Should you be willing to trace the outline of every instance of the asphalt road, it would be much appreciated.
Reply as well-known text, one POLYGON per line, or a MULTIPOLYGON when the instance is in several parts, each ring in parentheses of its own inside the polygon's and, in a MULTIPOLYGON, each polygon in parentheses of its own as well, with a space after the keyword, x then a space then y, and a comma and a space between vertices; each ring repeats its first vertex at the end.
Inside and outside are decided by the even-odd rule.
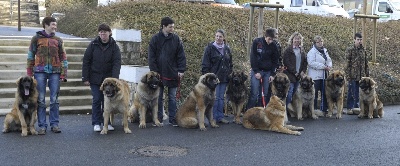
MULTIPOLYGON (((305 129, 300 136, 296 136, 266 131, 244 129, 242 125, 230 124, 220 125, 220 129, 207 127, 208 130, 203 132, 198 129, 187 129, 166 125, 162 127, 153 127, 148 123, 146 129, 139 129, 137 124, 129 124, 132 134, 124 134, 121 122, 121 116, 117 114, 116 119, 115 131, 109 131, 108 135, 102 135, 98 132, 93 131, 90 115, 61 115, 60 124, 63 133, 57 134, 50 132, 43 136, 38 135, 25 137, 21 137, 19 132, 0 134, 0 157, 1 165, 11 166, 16 165, 101 165, 275 165, 396 165, 400 165, 399 147, 400 135, 398 129, 400 125, 400 106, 384 106, 385 117, 380 119, 359 119, 354 115, 343 115, 343 119, 338 120, 333 118, 321 118, 317 120, 308 119, 301 121, 290 119, 292 125, 303 126, 305 129)), ((0 118, 0 124, 4 121, 4 116, 0 118)))

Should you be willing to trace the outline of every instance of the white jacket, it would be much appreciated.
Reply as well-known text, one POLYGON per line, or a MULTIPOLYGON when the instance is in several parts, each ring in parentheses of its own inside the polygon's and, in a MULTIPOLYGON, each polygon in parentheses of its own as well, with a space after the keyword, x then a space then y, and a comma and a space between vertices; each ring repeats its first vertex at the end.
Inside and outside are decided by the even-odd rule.
POLYGON ((327 60, 324 59, 322 54, 313 46, 311 50, 309 51, 307 55, 308 69, 308 76, 309 76, 314 80, 325 79, 324 76, 324 69, 327 65, 330 68, 332 68, 332 62, 331 58, 330 58, 326 48, 324 48, 324 51, 327 58, 327 60))

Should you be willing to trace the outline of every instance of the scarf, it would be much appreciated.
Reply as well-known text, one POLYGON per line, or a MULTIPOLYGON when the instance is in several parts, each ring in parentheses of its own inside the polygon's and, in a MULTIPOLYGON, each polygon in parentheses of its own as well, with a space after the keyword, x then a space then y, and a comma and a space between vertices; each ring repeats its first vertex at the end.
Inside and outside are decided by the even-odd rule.
POLYGON ((326 62, 327 58, 327 57, 324 50, 324 47, 318 48, 314 43, 314 46, 322 55, 326 62))
POLYGON ((214 40, 213 45, 214 46, 218 49, 218 50, 220 53, 220 54, 224 55, 224 43, 220 45, 218 45, 214 40))

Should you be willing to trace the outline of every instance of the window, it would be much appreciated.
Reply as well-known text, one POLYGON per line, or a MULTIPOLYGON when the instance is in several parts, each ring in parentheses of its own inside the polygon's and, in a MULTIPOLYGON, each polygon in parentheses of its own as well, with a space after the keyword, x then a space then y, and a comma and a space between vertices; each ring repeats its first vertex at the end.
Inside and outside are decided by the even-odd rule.
POLYGON ((378 11, 379 12, 386 12, 387 10, 387 2, 379 2, 378 11))
POLYGON ((303 4, 303 0, 291 0, 291 7, 301 7, 303 4))

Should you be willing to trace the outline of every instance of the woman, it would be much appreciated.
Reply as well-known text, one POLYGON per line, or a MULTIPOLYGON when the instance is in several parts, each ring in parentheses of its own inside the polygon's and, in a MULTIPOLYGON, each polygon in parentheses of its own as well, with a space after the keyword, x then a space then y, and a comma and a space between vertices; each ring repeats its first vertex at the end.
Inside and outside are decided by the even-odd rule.
POLYGON ((213 107, 213 117, 217 122, 226 124, 230 122, 224 119, 223 109, 224 107, 224 96, 228 82, 228 76, 232 71, 233 64, 232 63, 232 57, 230 48, 226 45, 225 40, 225 32, 221 29, 216 31, 215 36, 215 41, 209 43, 205 49, 204 54, 202 60, 202 74, 209 73, 213 73, 217 75, 220 82, 216 87, 216 98, 215 103, 213 107))
MULTIPOLYGON (((105 24, 101 24, 98 28, 98 32, 99 36, 92 41, 89 45, 85 52, 83 60, 82 73, 82 80, 86 86, 90 86, 92 95, 93 96, 92 103, 92 124, 94 127, 94 131, 100 132, 101 130, 100 126, 103 121, 103 117, 104 97, 102 91, 100 91, 100 87, 105 78, 109 77, 118 78, 120 73, 121 63, 121 55, 120 50, 115 40, 111 37, 112 35, 111 30, 109 26, 105 24)), ((115 129, 110 125, 109 124, 107 129, 111 131, 115 129)))
POLYGON ((288 105, 292 100, 293 95, 297 89, 299 82, 300 76, 304 75, 307 69, 307 58, 303 48, 303 38, 301 34, 297 32, 294 32, 290 37, 288 42, 289 46, 285 49, 283 57, 283 63, 286 68, 288 69, 284 70, 284 72, 288 77, 290 81, 290 86, 286 100, 286 105, 288 105))
POLYGON ((326 112, 327 110, 327 104, 325 94, 324 82, 326 77, 327 77, 329 71, 332 67, 332 62, 331 58, 330 58, 326 48, 324 48, 323 43, 324 42, 321 36, 315 36, 313 42, 314 44, 310 51, 309 51, 307 55, 308 69, 308 75, 312 78, 314 82, 315 90, 314 109, 318 109, 317 105, 318 95, 318 91, 322 92, 321 93, 321 111, 326 112))

